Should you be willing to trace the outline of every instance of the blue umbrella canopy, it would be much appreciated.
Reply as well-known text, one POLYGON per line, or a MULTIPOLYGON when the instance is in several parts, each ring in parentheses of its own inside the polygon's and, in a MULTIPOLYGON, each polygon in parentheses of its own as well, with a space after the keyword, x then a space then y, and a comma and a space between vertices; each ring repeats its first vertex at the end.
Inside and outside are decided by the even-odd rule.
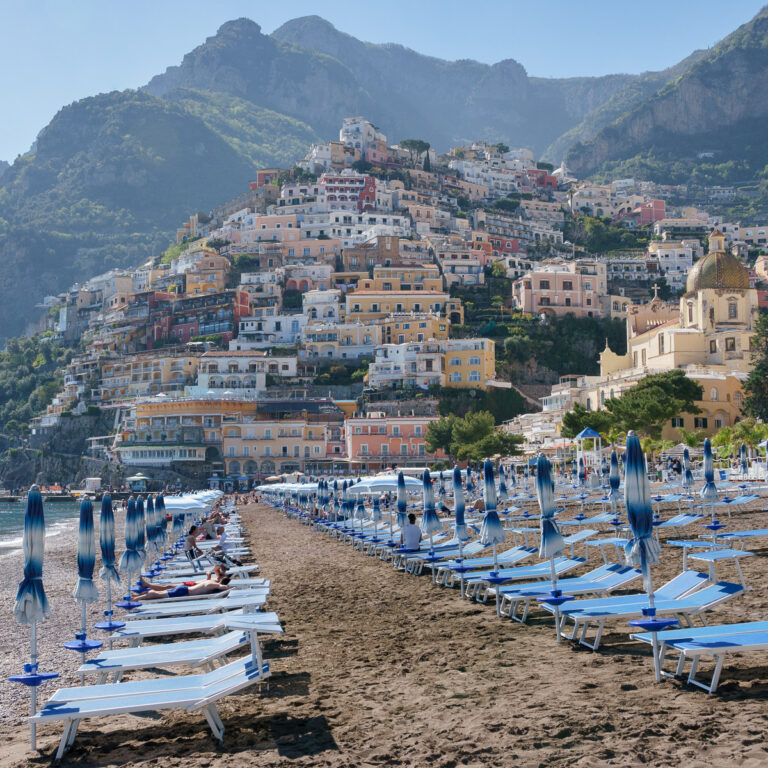
POLYGON ((558 526, 554 518, 556 510, 554 495, 554 484, 551 474, 551 464, 545 455, 539 455, 537 462, 536 487, 537 498, 541 511, 540 528, 541 540, 540 544, 539 557, 545 559, 553 558, 562 552, 564 547, 564 542, 558 526))
POLYGON ((704 442, 703 455, 703 467, 705 484, 700 493, 703 500, 708 503, 713 503, 717 501, 718 497, 717 490, 714 481, 714 464, 710 438, 706 438, 704 442))
POLYGON ((467 468, 466 479, 466 490, 467 494, 471 493, 475 487, 472 472, 467 468))
POLYGON ((502 464, 499 464, 499 478, 498 497, 499 501, 506 501, 508 498, 508 493, 506 481, 506 473, 502 464))
POLYGON ((375 523, 381 521, 382 517, 380 506, 379 496, 374 494, 372 505, 372 519, 375 523))
POLYGON ((741 470, 742 474, 747 474, 747 449, 745 443, 742 443, 740 447, 740 458, 741 470))
POLYGON ((686 447, 683 452, 683 485, 688 488, 691 488, 694 484, 693 475, 690 466, 690 456, 688 448, 686 447))
POLYGON ((15 619, 22 624, 33 624, 46 618, 51 613, 42 580, 43 561, 44 555, 45 523, 42 498, 39 488, 35 485, 30 490, 28 495, 23 537, 24 571, 23 579, 19 585, 13 609, 15 619))
POLYGON ((173 516, 171 534, 172 538, 177 539, 183 535, 184 527, 184 518, 185 516, 183 511, 174 511, 173 516))
POLYGON ((359 497, 358 499, 355 517, 360 520, 364 519, 367 517, 362 497, 359 497))
POLYGON ((137 513, 137 507, 136 500, 130 497, 127 503, 127 507, 125 523, 125 532, 126 548, 121 557, 119 565, 120 570, 127 573, 132 573, 139 572, 143 566, 144 558, 139 549, 139 536, 143 527, 137 513))
POLYGON ((420 526, 423 534, 427 536, 431 536, 443 530, 443 525, 436 513, 434 491, 432 480, 429 470, 425 468, 423 476, 423 513, 420 526))
POLYGON ((98 600, 99 594, 93 580, 93 575, 95 564, 95 540, 92 502, 88 499, 83 499, 80 506, 80 514, 78 534, 77 564, 78 570, 78 580, 73 592, 74 599, 86 604, 98 600))
POLYGON ((102 565, 99 575, 102 580, 120 583, 120 577, 115 565, 115 545, 114 518, 111 497, 108 493, 102 496, 100 519, 100 529, 99 533, 102 565))
POLYGON ((402 471, 398 472, 397 485, 397 524, 402 528, 408 523, 407 515, 407 500, 405 482, 404 476, 402 471))
POLYGON ((586 472, 585 465, 583 457, 579 457, 578 468, 578 475, 581 486, 586 483, 586 472))
POLYGON ((612 451, 610 459, 609 477, 610 493, 611 501, 618 500, 619 496, 620 481, 620 477, 618 457, 616 451, 612 451))
POLYGON ((158 554, 161 552, 158 541, 159 529, 159 525, 156 517, 153 499, 149 494, 146 499, 145 516, 146 535, 147 547, 148 552, 153 551, 158 554))
POLYGON ((454 503, 455 525, 455 537, 461 541, 467 538, 467 527, 465 521, 465 505, 464 492, 462 486, 461 470, 456 466, 453 471, 453 487, 454 503))
POLYGON ((495 543, 501 543, 505 541, 505 532, 497 513, 496 508, 497 506, 493 464, 490 460, 486 459, 484 463, 484 494, 485 512, 480 534, 480 540, 485 545, 495 543))
POLYGON ((627 564, 639 567, 642 571, 644 587, 647 591, 652 592, 652 586, 650 566, 659 561, 660 547, 653 534, 653 515, 650 497, 650 488, 646 470, 645 461, 639 438, 631 429, 627 434, 625 469, 625 503, 628 519, 632 532, 632 537, 625 547, 625 553, 627 564))

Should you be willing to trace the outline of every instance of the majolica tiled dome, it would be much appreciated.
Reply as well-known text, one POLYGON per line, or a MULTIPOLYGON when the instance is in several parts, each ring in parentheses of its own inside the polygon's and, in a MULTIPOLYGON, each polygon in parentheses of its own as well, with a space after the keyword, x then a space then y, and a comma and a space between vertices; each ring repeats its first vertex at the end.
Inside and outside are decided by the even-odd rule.
POLYGON ((686 292, 691 293, 704 289, 748 289, 750 285, 749 276, 747 270, 741 262, 729 252, 723 251, 711 252, 694 264, 687 277, 686 292))

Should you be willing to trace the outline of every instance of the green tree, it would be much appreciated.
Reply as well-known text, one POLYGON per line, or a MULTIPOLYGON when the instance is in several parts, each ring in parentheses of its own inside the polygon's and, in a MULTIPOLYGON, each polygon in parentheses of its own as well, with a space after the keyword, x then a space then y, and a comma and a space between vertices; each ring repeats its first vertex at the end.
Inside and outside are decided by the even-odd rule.
POLYGON ((427 449, 431 454, 441 449, 447 454, 451 453, 453 425, 456 417, 450 415, 429 423, 425 437, 425 444, 427 449))
POLYGON ((498 454, 507 456, 519 454, 523 440, 522 436, 502 432, 496 429, 493 415, 489 411, 469 412, 463 417, 449 415, 429 424, 425 440, 427 449, 431 452, 441 449, 454 458, 461 460, 477 461, 498 454))
POLYGON ((590 428, 603 435, 607 435, 615 426, 616 420, 612 413, 602 410, 590 411, 579 403, 575 403, 573 410, 568 412, 563 416, 561 432, 562 436, 568 438, 573 438, 585 428, 590 428))
POLYGON ((501 278, 506 277, 506 268, 503 261, 495 261, 492 266, 492 275, 495 277, 499 277, 501 278))
POLYGON ((415 165, 417 159, 419 158, 430 149, 430 143, 420 139, 405 139, 400 142, 400 147, 408 151, 412 165, 415 165))
POLYGON ((751 370, 743 386, 745 397, 742 408, 743 413, 754 418, 768 421, 768 313, 761 312, 757 319, 755 326, 755 332, 751 339, 752 350, 751 359, 751 370))

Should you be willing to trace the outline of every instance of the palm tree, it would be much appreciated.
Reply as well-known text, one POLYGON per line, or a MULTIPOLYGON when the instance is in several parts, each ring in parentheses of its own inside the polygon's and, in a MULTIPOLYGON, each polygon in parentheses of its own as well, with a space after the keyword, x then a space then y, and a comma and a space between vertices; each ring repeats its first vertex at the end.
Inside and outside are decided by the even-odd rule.
POLYGON ((680 437, 680 442, 689 448, 695 448, 702 442, 706 435, 703 430, 690 431, 683 428, 678 428, 678 433, 680 437))

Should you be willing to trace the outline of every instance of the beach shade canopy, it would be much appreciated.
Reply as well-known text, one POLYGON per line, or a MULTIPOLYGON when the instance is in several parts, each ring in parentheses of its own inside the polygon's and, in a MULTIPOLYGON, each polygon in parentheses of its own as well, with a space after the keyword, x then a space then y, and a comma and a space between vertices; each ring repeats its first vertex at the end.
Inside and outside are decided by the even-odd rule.
POLYGON ((168 522, 166 517, 165 502, 162 494, 157 494, 154 501, 156 519, 159 529, 159 533, 158 540, 161 548, 166 547, 167 537, 167 528, 168 522))
POLYGON ((597 439, 601 438, 600 434, 590 427, 586 427, 579 433, 578 433, 574 439, 578 440, 585 439, 597 439))
POLYGON ((147 548, 148 556, 151 551, 158 555, 162 553, 158 543, 159 526, 155 511, 154 504, 152 497, 148 495, 146 500, 145 515, 145 523, 147 548))
POLYGON ((615 450, 611 452, 610 460, 609 475, 610 497, 613 503, 619 500, 620 476, 618 457, 615 450))
POLYGON ((397 484, 397 524, 401 529, 408 523, 407 514, 407 501, 405 479, 402 471, 398 473, 397 484))
POLYGON ((628 520, 632 533, 632 537, 625 547, 626 563, 641 568, 644 587, 652 598, 652 583, 650 566, 659 561, 660 547, 653 534, 653 515, 650 497, 650 488, 640 441, 634 431, 630 430, 627 436, 627 444, 625 470, 625 503, 628 520))
POLYGON ((747 473, 747 449, 745 443, 742 443, 740 447, 740 455, 741 473, 746 476, 747 473))
POLYGON ((718 495, 714 480, 714 463, 710 438, 706 438, 704 442, 703 467, 705 484, 700 493, 704 502, 709 503, 717 503, 718 495))
POLYGON ((31 625, 44 620, 49 615, 50 610, 42 579, 45 532, 45 526, 42 497, 38 487, 33 485, 28 495, 23 536, 24 574, 18 588, 13 610, 17 622, 31 625))
POLYGON ((111 497, 108 493, 102 496, 100 519, 100 529, 99 534, 102 566, 98 575, 103 581, 120 583, 120 577, 115 565, 115 545, 114 518, 111 497))
POLYGON ((126 548, 121 557, 119 565, 120 570, 129 574, 135 573, 141 571, 144 562, 144 558, 139 550, 139 539, 141 531, 143 527, 138 515, 136 501, 133 497, 129 497, 127 504, 127 508, 125 522, 125 536, 126 548))
POLYGON ((556 508, 554 494, 554 485, 551 475, 551 464, 545 455, 539 455, 537 464, 536 489, 538 502, 541 510, 540 527, 540 544, 539 557, 543 559, 551 559, 563 552, 564 542, 555 519, 556 508))
POLYGON ((462 541, 467 538, 467 527, 465 521, 465 505, 464 492, 462 486, 461 470, 456 466, 453 471, 453 488, 454 504, 455 526, 455 535, 458 540, 462 541))
POLYGON ((430 537, 437 533, 442 532, 443 528, 442 523, 436 513, 435 504, 434 488, 429 470, 425 469, 423 476, 423 511, 420 528, 423 534, 430 537))
POLYGON ((74 599, 85 604, 95 602, 99 596, 98 591, 93 581, 93 576, 95 564, 95 539, 93 513, 93 508, 91 500, 86 498, 81 501, 78 535, 77 559, 78 579, 73 592, 74 599))
POLYGON ((138 523, 138 527, 136 543, 136 547, 143 564, 147 558, 145 529, 146 521, 145 517, 144 500, 140 495, 136 500, 135 507, 135 512, 138 523))
POLYGON ((487 458, 484 463, 484 496, 485 512, 480 534, 480 540, 485 545, 505 542, 505 532, 497 513, 497 504, 493 465, 487 458))

